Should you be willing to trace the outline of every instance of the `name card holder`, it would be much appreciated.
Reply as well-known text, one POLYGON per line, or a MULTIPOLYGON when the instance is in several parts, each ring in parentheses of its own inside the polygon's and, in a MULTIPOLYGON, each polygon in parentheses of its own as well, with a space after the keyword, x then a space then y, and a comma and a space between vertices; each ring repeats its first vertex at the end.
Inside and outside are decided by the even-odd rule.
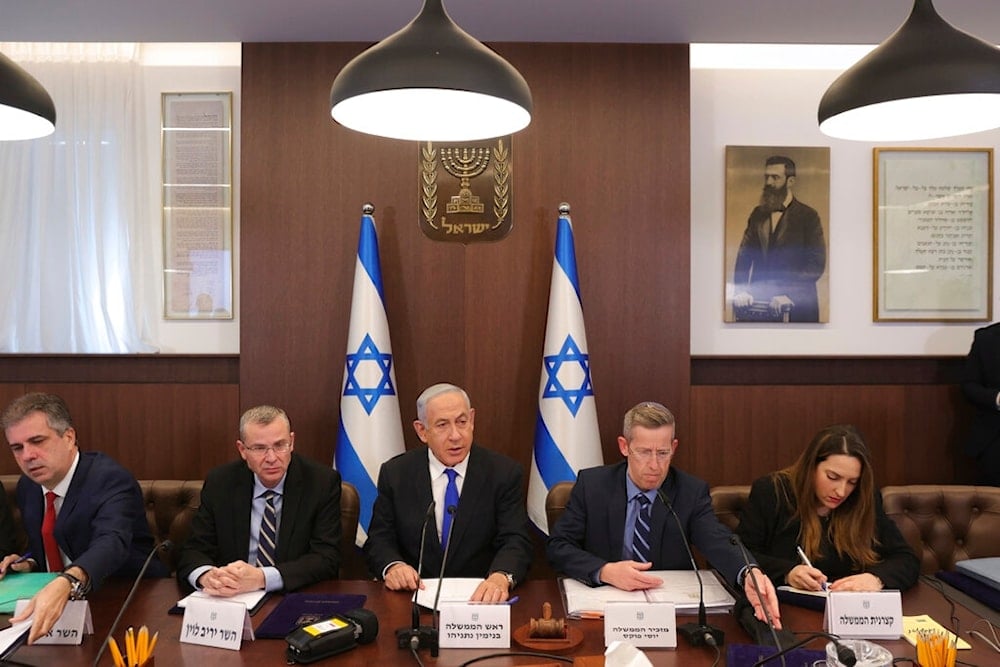
POLYGON ((676 648, 677 642, 675 605, 671 603, 656 603, 608 602, 605 607, 604 620, 605 646, 609 646, 614 642, 622 642, 637 647, 676 648))
POLYGON ((900 590, 886 590, 878 592, 831 591, 828 596, 824 621, 824 630, 843 638, 862 639, 881 639, 892 640, 899 639, 903 633, 903 626, 900 590))
POLYGON ((510 626, 510 604, 500 604, 452 603, 440 605, 439 630, 438 640, 440 648, 509 648, 511 635, 510 626))
MULTIPOLYGON (((80 645, 85 634, 93 634, 93 625, 90 607, 88 600, 72 600, 67 602, 61 615, 49 633, 34 642, 40 645, 80 645)), ((28 603, 29 599, 17 600, 15 611, 15 615, 20 614, 22 610, 28 603)))
POLYGON ((181 642, 239 651, 243 639, 251 641, 255 639, 247 607, 243 603, 230 601, 220 598, 192 598, 186 603, 180 637, 181 642))

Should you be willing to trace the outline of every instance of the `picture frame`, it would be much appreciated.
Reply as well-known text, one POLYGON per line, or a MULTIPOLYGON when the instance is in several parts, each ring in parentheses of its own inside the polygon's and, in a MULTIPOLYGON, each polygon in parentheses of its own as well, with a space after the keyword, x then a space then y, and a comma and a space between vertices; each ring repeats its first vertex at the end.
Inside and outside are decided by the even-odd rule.
POLYGON ((725 150, 725 201, 723 321, 742 327, 806 326, 829 323, 830 268, 828 263, 830 230, 830 148, 826 146, 750 146, 726 145, 725 150), (775 202, 767 203, 768 199, 780 200, 781 210, 789 203, 787 212, 772 211, 775 202))
POLYGON ((233 92, 161 93, 163 280, 164 318, 170 320, 222 320, 234 318, 233 297, 233 219, 232 164, 233 138, 232 116, 233 92))
POLYGON ((873 148, 873 322, 979 322, 992 320, 992 292, 993 148, 873 148))

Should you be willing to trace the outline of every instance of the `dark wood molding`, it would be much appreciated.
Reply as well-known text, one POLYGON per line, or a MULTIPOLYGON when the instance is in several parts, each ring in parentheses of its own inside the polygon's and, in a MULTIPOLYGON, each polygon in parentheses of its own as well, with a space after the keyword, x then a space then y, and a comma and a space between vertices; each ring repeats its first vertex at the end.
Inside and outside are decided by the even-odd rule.
POLYGON ((949 356, 929 357, 718 357, 691 357, 691 386, 736 385, 870 385, 955 384, 959 383, 964 357, 949 356))

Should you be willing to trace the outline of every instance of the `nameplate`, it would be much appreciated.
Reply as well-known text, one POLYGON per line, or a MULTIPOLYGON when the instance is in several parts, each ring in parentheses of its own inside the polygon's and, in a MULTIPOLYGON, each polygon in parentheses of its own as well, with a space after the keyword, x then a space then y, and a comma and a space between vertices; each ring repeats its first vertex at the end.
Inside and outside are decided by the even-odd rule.
POLYGON ((458 603, 453 604, 440 605, 439 632, 438 638, 440 648, 510 648, 510 604, 490 604, 458 603))
POLYGON ((824 625, 826 631, 844 638, 871 639, 899 639, 903 633, 901 594, 897 589, 877 592, 841 592, 831 591, 828 595, 824 625))
POLYGON ((181 642, 235 650, 239 650, 243 639, 253 640, 254 636, 248 609, 243 603, 230 601, 223 599, 191 598, 186 605, 180 637, 181 642))
POLYGON ((605 646, 609 646, 614 642, 623 642, 638 647, 676 648, 677 644, 675 604, 671 603, 648 603, 610 602, 605 605, 604 618, 605 646))
MULTIPOLYGON (((84 634, 93 634, 93 625, 90 607, 88 600, 72 600, 67 602, 61 615, 49 633, 36 640, 35 644, 46 645, 81 645, 84 634)), ((19 600, 16 605, 15 615, 20 614, 24 606, 28 604, 29 600, 19 600)))

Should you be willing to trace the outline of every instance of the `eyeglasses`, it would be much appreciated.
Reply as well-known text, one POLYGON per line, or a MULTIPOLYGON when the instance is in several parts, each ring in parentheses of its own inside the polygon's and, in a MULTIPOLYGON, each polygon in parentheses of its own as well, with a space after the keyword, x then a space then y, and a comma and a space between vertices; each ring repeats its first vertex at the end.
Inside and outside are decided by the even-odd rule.
POLYGON ((655 450, 646 449, 636 450, 629 447, 629 453, 641 462, 648 462, 655 457, 657 463, 661 464, 666 463, 672 454, 672 449, 661 450, 653 451, 655 450))
POLYGON ((269 451, 273 451, 276 454, 284 454, 290 451, 292 446, 290 442, 284 441, 270 446, 260 445, 245 446, 244 449, 254 456, 261 457, 265 456, 269 451))

